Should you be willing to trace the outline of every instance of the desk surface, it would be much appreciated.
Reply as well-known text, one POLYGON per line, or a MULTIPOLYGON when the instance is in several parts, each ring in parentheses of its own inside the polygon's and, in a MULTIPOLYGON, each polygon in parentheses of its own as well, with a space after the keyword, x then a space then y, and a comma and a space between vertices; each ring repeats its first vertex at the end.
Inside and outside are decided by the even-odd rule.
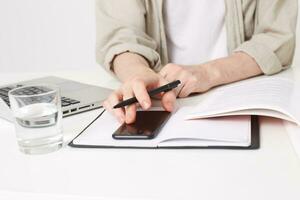
MULTIPOLYGON (((168 150, 162 149, 154 150, 114 149, 78 149, 66 147, 61 150, 51 154, 32 156, 24 155, 18 151, 14 131, 13 124, 0 119, 0 198, 3 191, 10 192, 13 197, 19 196, 24 198, 24 193, 37 194, 35 195, 47 194, 54 200, 53 195, 72 195, 65 199, 87 199, 82 196, 96 197, 107 199, 221 199, 273 199, 300 199, 300 162, 288 138, 282 120, 260 117, 261 148, 255 151, 233 150, 168 150)), ((109 85, 114 88, 118 85, 112 78, 104 78, 103 73, 100 69, 96 72, 69 72, 51 73, 54 75, 103 86, 109 85)), ((64 119, 64 128, 66 139, 69 140, 75 135, 92 119, 101 111, 96 110, 64 119)), ((43 74, 0 74, 0 85, 18 80, 43 76, 43 74)))

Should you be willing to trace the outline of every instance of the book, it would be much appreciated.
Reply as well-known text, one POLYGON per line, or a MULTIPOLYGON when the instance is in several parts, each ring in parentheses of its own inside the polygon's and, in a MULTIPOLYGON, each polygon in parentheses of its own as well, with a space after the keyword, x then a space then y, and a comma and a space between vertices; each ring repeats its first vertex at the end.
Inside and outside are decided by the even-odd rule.
POLYGON ((292 122, 300 126, 300 108, 299 104, 300 100, 300 86, 295 79, 293 72, 290 69, 276 75, 270 76, 262 76, 238 82, 220 87, 215 89, 208 94, 204 100, 200 102, 194 107, 193 111, 188 114, 184 119, 199 119, 224 116, 245 115, 254 115, 274 117, 292 122))
MULTIPOLYGON (((112 134, 119 128, 120 124, 109 112, 105 111, 100 115, 74 139, 69 145, 73 147, 110 148, 210 148, 237 148, 254 149, 258 148, 259 143, 257 123, 254 123, 250 116, 241 116, 221 117, 212 119, 192 120, 184 120, 185 116, 194 108, 190 106, 185 106, 180 108, 175 112, 171 116, 167 122, 162 128, 159 133, 154 139, 136 140, 117 140, 112 138, 112 134)), ((152 110, 161 110, 161 108, 152 108, 152 110)))

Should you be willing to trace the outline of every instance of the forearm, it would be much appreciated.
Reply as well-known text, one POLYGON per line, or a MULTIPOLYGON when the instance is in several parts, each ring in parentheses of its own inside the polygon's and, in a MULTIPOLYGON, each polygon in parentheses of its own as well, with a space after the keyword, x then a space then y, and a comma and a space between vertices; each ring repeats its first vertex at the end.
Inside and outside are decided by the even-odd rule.
POLYGON ((211 61, 200 66, 203 68, 200 73, 204 74, 208 77, 211 87, 214 87, 220 85, 226 84, 237 81, 246 79, 255 76, 259 75, 263 73, 259 66, 253 58, 246 54, 241 52, 232 54, 231 56, 211 61))
POLYGON ((141 56, 137 54, 131 53, 127 52, 129 53, 124 53, 117 56, 114 60, 113 65, 113 69, 112 69, 118 78, 123 82, 137 76, 142 76, 148 72, 150 71, 153 72, 150 68, 148 62, 141 56))

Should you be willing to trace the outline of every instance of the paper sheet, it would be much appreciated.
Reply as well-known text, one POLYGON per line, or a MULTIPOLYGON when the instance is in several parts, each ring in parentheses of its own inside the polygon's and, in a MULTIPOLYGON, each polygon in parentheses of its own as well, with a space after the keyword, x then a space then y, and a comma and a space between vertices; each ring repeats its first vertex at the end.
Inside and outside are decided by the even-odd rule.
POLYGON ((242 111, 244 114, 253 115, 253 114, 270 116, 278 118, 288 119, 299 124, 300 126, 300 107, 297 105, 300 98, 300 94, 299 92, 300 86, 288 78, 283 78, 280 76, 275 76, 273 77, 260 77, 255 79, 251 79, 220 87, 210 93, 207 98, 196 106, 194 110, 186 117, 187 119, 200 118, 205 118, 213 116, 221 116, 225 113, 233 115, 240 113, 234 113, 242 111))

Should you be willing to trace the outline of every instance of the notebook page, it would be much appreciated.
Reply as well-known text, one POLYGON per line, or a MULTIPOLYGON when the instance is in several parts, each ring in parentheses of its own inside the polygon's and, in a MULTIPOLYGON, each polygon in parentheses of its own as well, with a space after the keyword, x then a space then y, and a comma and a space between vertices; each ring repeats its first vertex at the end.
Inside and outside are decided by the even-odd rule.
POLYGON ((168 122, 163 128, 158 136, 160 143, 173 140, 179 142, 186 140, 206 140, 212 142, 216 141, 223 142, 232 142, 236 143, 243 142, 249 142, 251 137, 251 116, 236 116, 213 118, 209 119, 191 120, 185 120, 186 114, 193 110, 193 107, 182 107, 170 118, 168 122))
MULTIPOLYGON (((246 110, 248 114, 257 114, 254 109, 260 109, 259 115, 262 115, 261 110, 264 109, 273 110, 280 113, 279 115, 273 117, 280 117, 281 114, 285 115, 292 121, 300 122, 298 105, 297 107, 293 106, 296 98, 298 98, 294 95, 300 92, 295 93, 296 90, 293 81, 286 78, 270 77, 260 77, 255 79, 251 79, 218 88, 211 93, 204 101, 198 104, 193 112, 189 113, 186 117, 188 119, 207 117, 242 110, 246 110)), ((272 114, 269 111, 268 114, 272 114)))

